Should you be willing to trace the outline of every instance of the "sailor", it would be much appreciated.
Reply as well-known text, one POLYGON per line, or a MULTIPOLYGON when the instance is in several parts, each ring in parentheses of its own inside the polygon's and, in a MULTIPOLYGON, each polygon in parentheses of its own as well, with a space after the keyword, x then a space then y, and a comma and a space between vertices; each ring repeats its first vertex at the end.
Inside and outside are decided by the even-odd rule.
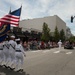
POLYGON ((21 43, 20 44, 20 39, 16 39, 15 41, 17 42, 16 50, 15 54, 16 58, 16 65, 15 69, 17 72, 21 71, 22 73, 23 69, 24 57, 25 56, 26 56, 24 49, 21 43))
POLYGON ((1 42, 0 45, 0 66, 3 66, 3 57, 4 59, 3 52, 3 48, 4 42, 1 42))
POLYGON ((9 55, 9 45, 10 47, 8 40, 8 36, 7 36, 4 42, 3 49, 4 58, 3 59, 3 64, 6 68, 7 66, 9 55))
POLYGON ((60 51, 62 43, 60 39, 58 43, 59 49, 60 51))
POLYGON ((16 44, 15 40, 15 36, 12 35, 10 38, 9 45, 10 43, 9 52, 9 61, 8 65, 12 71, 14 69, 15 59, 15 48, 17 44, 16 44))

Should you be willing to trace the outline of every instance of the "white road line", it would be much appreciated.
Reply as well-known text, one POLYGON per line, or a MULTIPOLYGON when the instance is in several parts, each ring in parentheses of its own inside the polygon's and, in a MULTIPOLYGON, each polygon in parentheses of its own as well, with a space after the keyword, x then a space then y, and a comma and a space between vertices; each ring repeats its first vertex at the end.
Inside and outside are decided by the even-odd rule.
POLYGON ((45 53, 50 51, 52 50, 47 50, 43 51, 43 53, 45 53))
POLYGON ((53 53, 59 53, 61 51, 56 51, 53 53))
POLYGON ((68 52, 65 54, 71 54, 73 52, 68 52))
POLYGON ((30 51, 33 52, 38 52, 42 50, 37 50, 35 51, 30 51))

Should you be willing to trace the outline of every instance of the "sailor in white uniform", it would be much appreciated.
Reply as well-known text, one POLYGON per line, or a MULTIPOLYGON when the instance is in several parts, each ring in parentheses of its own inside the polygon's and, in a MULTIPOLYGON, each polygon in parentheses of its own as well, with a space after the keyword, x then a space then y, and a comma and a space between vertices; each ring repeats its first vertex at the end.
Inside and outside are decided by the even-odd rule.
POLYGON ((7 36, 4 42, 3 49, 4 58, 3 59, 3 65, 6 67, 8 63, 9 53, 9 45, 10 47, 8 40, 8 36, 7 36))
POLYGON ((24 57, 25 56, 26 56, 25 52, 21 43, 20 44, 20 39, 17 39, 15 40, 17 43, 15 55, 16 57, 16 65, 15 69, 17 72, 21 71, 22 73, 23 69, 24 57))
POLYGON ((60 39, 58 43, 59 47, 59 51, 61 49, 62 43, 60 39))
POLYGON ((14 40, 15 40, 15 36, 11 36, 10 38, 9 45, 10 43, 9 52, 9 64, 8 65, 12 71, 14 69, 15 59, 15 48, 17 44, 16 43, 14 40))
POLYGON ((2 41, 0 44, 0 66, 3 66, 3 57, 4 59, 3 51, 3 47, 4 43, 2 41))

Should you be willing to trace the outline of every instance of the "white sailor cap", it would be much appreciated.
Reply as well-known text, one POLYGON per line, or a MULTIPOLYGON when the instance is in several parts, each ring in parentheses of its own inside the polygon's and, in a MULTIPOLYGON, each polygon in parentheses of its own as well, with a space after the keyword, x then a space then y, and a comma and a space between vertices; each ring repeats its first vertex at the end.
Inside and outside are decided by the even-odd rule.
POLYGON ((16 39, 14 40, 16 41, 20 41, 20 38, 16 39))
POLYGON ((8 38, 8 36, 5 37, 8 38))
POLYGON ((59 40, 60 42, 62 41, 60 40, 59 40))
POLYGON ((15 38, 14 34, 13 36, 12 34, 11 38, 15 38))

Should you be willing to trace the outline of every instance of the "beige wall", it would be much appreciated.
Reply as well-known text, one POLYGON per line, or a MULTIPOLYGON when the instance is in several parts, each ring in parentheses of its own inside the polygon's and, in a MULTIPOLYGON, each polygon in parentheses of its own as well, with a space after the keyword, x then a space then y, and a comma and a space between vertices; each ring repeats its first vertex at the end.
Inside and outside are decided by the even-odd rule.
POLYGON ((24 20, 20 21, 19 26, 20 24, 20 27, 31 29, 31 28, 39 30, 42 30, 43 23, 45 22, 51 30, 51 32, 54 32, 56 26, 57 26, 59 31, 62 29, 64 29, 64 30, 66 34, 66 23, 59 18, 59 17, 55 15, 53 16, 46 17, 42 18, 38 18, 34 19, 24 20))
POLYGON ((66 35, 66 23, 57 16, 56 17, 56 26, 57 26, 59 31, 62 29, 64 29, 66 35))

